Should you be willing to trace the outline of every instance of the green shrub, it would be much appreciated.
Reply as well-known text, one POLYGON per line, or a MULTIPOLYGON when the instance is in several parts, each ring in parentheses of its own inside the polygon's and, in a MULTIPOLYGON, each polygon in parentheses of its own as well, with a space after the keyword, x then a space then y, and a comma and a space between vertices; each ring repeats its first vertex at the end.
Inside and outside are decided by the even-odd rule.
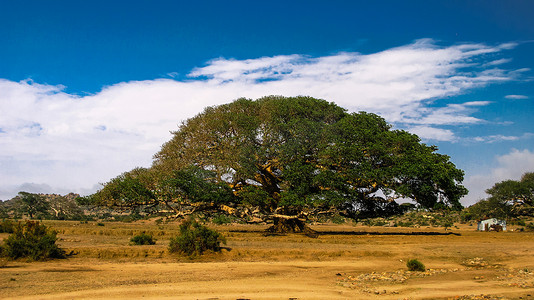
POLYGON ((170 240, 169 251, 172 253, 181 253, 189 256, 200 255, 209 250, 212 251, 217 252, 221 251, 221 243, 226 244, 226 239, 219 232, 210 229, 198 223, 193 219, 189 219, 180 224, 180 234, 170 240))
POLYGON ((130 243, 134 245, 154 245, 156 242, 156 240, 150 235, 143 232, 143 233, 140 234, 135 236, 130 239, 130 243))
POLYGON ((344 224, 346 221, 347 220, 343 217, 339 215, 335 215, 330 218, 330 221, 335 224, 344 224))
POLYGON ((2 220, 4 221, 0 222, 0 233, 13 233, 14 231, 14 229, 17 223, 13 221, 9 220, 2 220))
POLYGON ((233 222, 233 219, 229 216, 222 214, 218 214, 211 219, 212 223, 219 225, 228 224, 233 222))
POLYGON ((418 271, 423 272, 426 270, 425 265, 418 260, 416 259, 412 259, 408 260, 406 265, 409 271, 418 271))
POLYGON ((3 250, 3 254, 11 259, 26 258, 33 260, 42 260, 50 258, 65 258, 65 251, 57 246, 55 243, 57 239, 55 231, 49 229, 44 225, 34 221, 28 221, 24 223, 19 222, 15 227, 13 233, 4 241, 3 250))

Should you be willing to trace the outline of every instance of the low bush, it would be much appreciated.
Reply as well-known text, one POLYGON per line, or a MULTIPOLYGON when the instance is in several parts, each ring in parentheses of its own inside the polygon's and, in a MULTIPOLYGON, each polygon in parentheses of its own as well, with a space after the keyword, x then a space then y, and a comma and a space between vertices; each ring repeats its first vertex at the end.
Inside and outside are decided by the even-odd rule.
POLYGON ((388 224, 388 221, 382 218, 375 218, 373 219, 366 219, 362 221, 363 225, 370 226, 383 226, 388 224))
POLYGON ((154 245, 156 242, 156 240, 150 235, 143 232, 143 233, 140 234, 135 236, 130 239, 130 243, 134 245, 154 245))
POLYGON ((11 259, 26 258, 33 260, 43 260, 51 258, 65 258, 65 251, 56 245, 57 233, 36 221, 27 221, 23 223, 21 222, 15 225, 13 232, 4 242, 2 249, 3 255, 11 259))
POLYGON ((330 221, 335 224, 344 224, 346 221, 347 220, 343 217, 339 215, 335 215, 330 218, 330 221))
POLYGON ((2 220, 4 221, 0 222, 0 233, 13 233, 14 231, 14 229, 17 223, 13 221, 9 220, 2 220))
POLYGON ((193 219, 189 219, 180 224, 180 234, 170 240, 169 251, 172 253, 181 253, 190 256, 201 255, 207 251, 212 251, 217 252, 221 251, 221 243, 226 244, 226 239, 218 232, 200 224, 193 219))
POLYGON ((416 259, 412 259, 408 260, 406 265, 409 271, 417 271, 424 272, 426 269, 425 265, 418 260, 416 259))
POLYGON ((235 220, 229 216, 222 214, 218 214, 211 219, 212 223, 217 224, 215 225, 220 225, 232 223, 235 220))
POLYGON ((515 223, 515 225, 523 226, 527 226, 526 222, 524 221, 526 220, 518 219, 515 223))

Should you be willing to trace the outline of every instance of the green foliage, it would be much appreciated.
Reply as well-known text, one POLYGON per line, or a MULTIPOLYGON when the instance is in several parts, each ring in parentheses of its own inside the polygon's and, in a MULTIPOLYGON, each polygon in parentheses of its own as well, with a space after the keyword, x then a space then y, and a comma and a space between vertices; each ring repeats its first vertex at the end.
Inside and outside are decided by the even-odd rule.
POLYGON ((517 220, 515 223, 515 225, 524 226, 526 226, 526 224, 525 220, 517 220))
POLYGON ((25 192, 20 192, 17 196, 10 200, 0 203, 0 218, 11 218, 18 219, 26 216, 32 219, 44 219, 67 220, 80 220, 85 218, 83 211, 74 199, 79 195, 72 193, 63 196, 55 194, 37 194, 25 192))
POLYGON ((48 216, 48 211, 51 205, 46 201, 44 196, 42 195, 25 192, 20 192, 16 198, 17 203, 18 202, 20 210, 23 214, 27 214, 31 219, 38 218, 42 219, 48 216))
POLYGON ((465 209, 465 214, 469 219, 474 220, 481 220, 490 218, 505 219, 512 214, 511 206, 496 199, 490 198, 489 199, 481 200, 473 205, 465 209))
POLYGON ((343 217, 339 215, 335 215, 330 218, 330 221, 335 224, 344 224, 346 221, 347 220, 343 217))
POLYGON ((153 169, 137 168, 115 177, 96 193, 90 196, 88 202, 101 206, 134 210, 134 214, 127 218, 116 216, 115 219, 122 218, 123 221, 132 221, 143 218, 138 212, 144 209, 145 213, 150 214, 162 207, 173 210, 177 203, 186 204, 203 202, 208 203, 227 203, 232 200, 234 196, 231 189, 226 183, 218 182, 214 179, 214 172, 193 166, 174 171, 165 175, 159 174, 153 169))
MULTIPOLYGON (((345 109, 327 101, 306 97, 291 97, 269 96, 257 100, 239 99, 229 104, 205 108, 203 113, 185 121, 156 155, 152 170, 163 178, 167 177, 194 166, 213 173, 213 183, 225 184, 231 187, 236 197, 218 197, 217 193, 208 193, 210 198, 260 207, 263 212, 297 213, 305 209, 355 207, 359 210, 386 212, 392 196, 410 198, 423 207, 432 209, 438 201, 454 209, 461 209, 459 199, 468 191, 460 184, 464 173, 453 165, 447 156, 436 153, 437 147, 423 145, 417 136, 404 131, 394 130, 378 115, 367 113, 347 113, 345 109), (380 191, 385 197, 376 196, 380 191)), ((171 191, 170 195, 180 194, 180 199, 198 198, 193 190, 181 189, 171 191)), ((156 185, 175 187, 163 180, 156 185)))
POLYGON ((514 218, 522 216, 534 216, 534 172, 524 173, 519 181, 507 180, 497 183, 492 187, 486 191, 491 197, 480 201, 466 209, 465 212, 466 218, 473 219, 481 219, 494 218, 503 219, 514 218))
POLYGON ((178 253, 190 256, 196 256, 201 255, 208 250, 211 251, 217 252, 221 251, 221 243, 226 244, 226 238, 216 231, 208 228, 198 223, 193 219, 187 219, 180 226, 180 234, 170 240, 169 251, 172 253, 178 253))
POLYGON ((147 234, 143 232, 143 233, 140 234, 135 236, 130 239, 130 243, 134 245, 152 245, 156 244, 156 239, 153 238, 152 235, 147 234))
POLYGON ((91 206, 96 204, 96 201, 93 195, 88 195, 86 196, 80 196, 75 199, 76 203, 80 206, 91 206))
POLYGON ((227 215, 223 214, 216 214, 216 215, 212 217, 211 222, 217 225, 229 224, 235 221, 235 218, 233 218, 227 215))
POLYGON ((160 188, 162 197, 166 199, 171 199, 176 198, 189 201, 190 202, 202 202, 227 203, 231 200, 233 196, 231 188, 227 184, 215 181, 215 172, 203 169, 196 166, 190 166, 184 169, 174 171, 172 175, 160 182, 160 188))
POLYGON ((11 220, 2 220, 4 221, 0 222, 0 233, 13 233, 17 224, 17 223, 11 220))
POLYGON ((9 215, 8 210, 5 205, 5 202, 0 201, 0 218, 2 219, 9 218, 9 215))
POLYGON ((363 218, 375 216, 389 216, 402 213, 402 207, 392 200, 399 197, 410 198, 419 206, 428 209, 461 209, 459 199, 468 192, 461 184, 464 174, 449 161, 449 157, 438 153, 436 147, 423 144, 417 136, 401 130, 394 130, 383 118, 371 113, 350 113, 331 102, 304 96, 294 97, 268 96, 254 101, 242 98, 228 104, 208 107, 200 114, 185 121, 156 155, 152 168, 136 168, 112 179, 93 195, 78 199, 78 204, 93 204, 111 207, 173 211, 177 213, 198 212, 204 209, 216 209, 225 205, 233 208, 244 206, 258 208, 260 214, 271 215, 275 212, 279 214, 297 215, 303 212, 344 211, 353 218, 363 218))
POLYGON ((511 204, 522 204, 531 206, 534 205, 534 172, 530 172, 522 175, 521 179, 518 181, 511 180, 507 180, 497 183, 491 188, 485 191, 492 196, 490 198, 502 203, 507 202, 511 202, 511 204))
POLYGON ((50 258, 65 258, 65 251, 58 247, 55 243, 57 239, 56 232, 49 229, 44 225, 34 221, 27 221, 25 222, 20 222, 16 225, 12 234, 4 241, 3 250, 3 254, 11 259, 26 258, 33 260, 42 260, 50 258))
POLYGON ((425 265, 423 263, 416 259, 411 259, 407 261, 406 265, 409 271, 417 271, 424 272, 426 269, 425 265))
POLYGON ((440 212, 430 211, 412 211, 400 216, 396 216, 391 218, 396 226, 401 227, 415 227, 428 226, 449 228, 454 226, 454 223, 460 221, 460 213, 453 210, 447 209, 449 210, 438 211, 440 212))
POLYGON ((151 205, 155 196, 150 186, 150 179, 151 181, 149 170, 142 168, 136 168, 118 176, 105 184, 103 188, 96 193, 84 199, 78 199, 79 203, 91 203, 96 205, 125 208, 137 207, 143 205, 151 205))
POLYGON ((362 223, 367 226, 383 226, 387 224, 388 224, 387 220, 386 220, 382 218, 367 218, 369 219, 365 219, 362 223))

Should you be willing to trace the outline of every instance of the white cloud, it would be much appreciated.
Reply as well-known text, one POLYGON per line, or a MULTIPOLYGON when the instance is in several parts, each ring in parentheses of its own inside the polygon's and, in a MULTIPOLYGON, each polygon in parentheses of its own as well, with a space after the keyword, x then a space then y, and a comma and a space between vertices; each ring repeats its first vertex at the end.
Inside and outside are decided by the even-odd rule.
POLYGON ((508 99, 516 100, 529 99, 529 97, 525 95, 506 95, 505 98, 508 99))
POLYGON ((533 133, 524 133, 523 135, 519 136, 512 136, 498 135, 494 135, 479 137, 475 137, 470 140, 477 142, 492 143, 502 142, 513 141, 519 141, 517 140, 532 138, 534 135, 533 133))
POLYGON ((483 67, 486 67, 499 65, 507 63, 512 61, 512 59, 508 59, 502 58, 504 59, 499 59, 492 61, 489 62, 484 64, 483 67))
POLYGON ((307 95, 332 101, 352 111, 363 110, 380 114, 390 122, 404 124, 426 137, 441 140, 455 140, 453 131, 434 128, 432 126, 480 123, 484 121, 471 116, 477 106, 488 105, 484 101, 434 107, 430 106, 433 100, 463 93, 474 88, 514 79, 521 72, 504 70, 487 65, 486 53, 493 59, 497 53, 515 46, 511 44, 493 46, 470 44, 440 47, 431 40, 421 40, 411 44, 372 54, 344 53, 321 57, 311 57, 303 55, 289 55, 240 60, 219 58, 211 61, 204 67, 194 69, 187 80, 162 79, 126 82, 107 87, 97 94, 86 96, 76 96, 64 92, 64 87, 39 84, 31 81, 15 82, 0 79, 0 169, 0 193, 27 182, 46 184, 57 190, 68 189, 74 192, 92 188, 95 183, 102 182, 136 166, 150 166, 152 156, 170 136, 169 130, 175 130, 179 122, 198 113, 206 106, 226 103, 240 97, 257 98, 272 94, 290 96, 307 95))
POLYGON ((423 139, 433 140, 438 141, 455 141, 456 139, 453 132, 450 130, 431 127, 425 126, 418 126, 407 129, 408 131, 417 135, 423 139))
POLYGON ((506 180, 519 180, 524 173, 529 172, 534 172, 534 153, 527 149, 521 150, 514 149, 509 153, 495 158, 497 166, 490 171, 483 174, 477 174, 467 177, 464 184, 471 192, 462 201, 464 205, 469 205, 473 204, 479 200, 487 197, 485 190, 492 187, 496 183, 506 180))
POLYGON ((473 102, 468 102, 460 104, 450 104, 445 107, 434 108, 426 107, 421 108, 407 115, 403 121, 407 123, 418 124, 450 125, 468 124, 472 124, 484 122, 485 121, 469 115, 476 111, 476 107, 489 105, 491 103, 487 101, 475 101, 473 102))

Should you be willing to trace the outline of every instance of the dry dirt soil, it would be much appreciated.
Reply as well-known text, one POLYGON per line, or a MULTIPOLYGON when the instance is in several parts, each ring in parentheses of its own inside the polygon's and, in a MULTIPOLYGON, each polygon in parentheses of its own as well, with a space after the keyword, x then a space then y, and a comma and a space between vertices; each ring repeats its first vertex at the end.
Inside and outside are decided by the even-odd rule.
MULTIPOLYGON (((59 245, 74 254, 66 259, 42 262, 10 261, 0 268, 0 298, 13 299, 100 299, 123 298, 222 299, 534 299, 534 232, 475 232, 475 226, 463 225, 448 231, 441 228, 394 228, 340 225, 316 225, 311 227, 322 233, 318 238, 310 238, 303 235, 265 236, 262 231, 267 227, 258 225, 241 225, 211 226, 227 236, 227 249, 194 259, 167 253, 169 239, 178 232, 178 223, 161 224, 145 221, 130 223, 86 223, 63 221, 44 222, 58 231, 59 245), (158 239, 154 246, 129 246, 130 237, 144 231, 158 239), (405 261, 416 258, 426 265, 426 272, 408 272, 405 261)), ((8 234, 0 234, 0 239, 6 238, 8 234)))

